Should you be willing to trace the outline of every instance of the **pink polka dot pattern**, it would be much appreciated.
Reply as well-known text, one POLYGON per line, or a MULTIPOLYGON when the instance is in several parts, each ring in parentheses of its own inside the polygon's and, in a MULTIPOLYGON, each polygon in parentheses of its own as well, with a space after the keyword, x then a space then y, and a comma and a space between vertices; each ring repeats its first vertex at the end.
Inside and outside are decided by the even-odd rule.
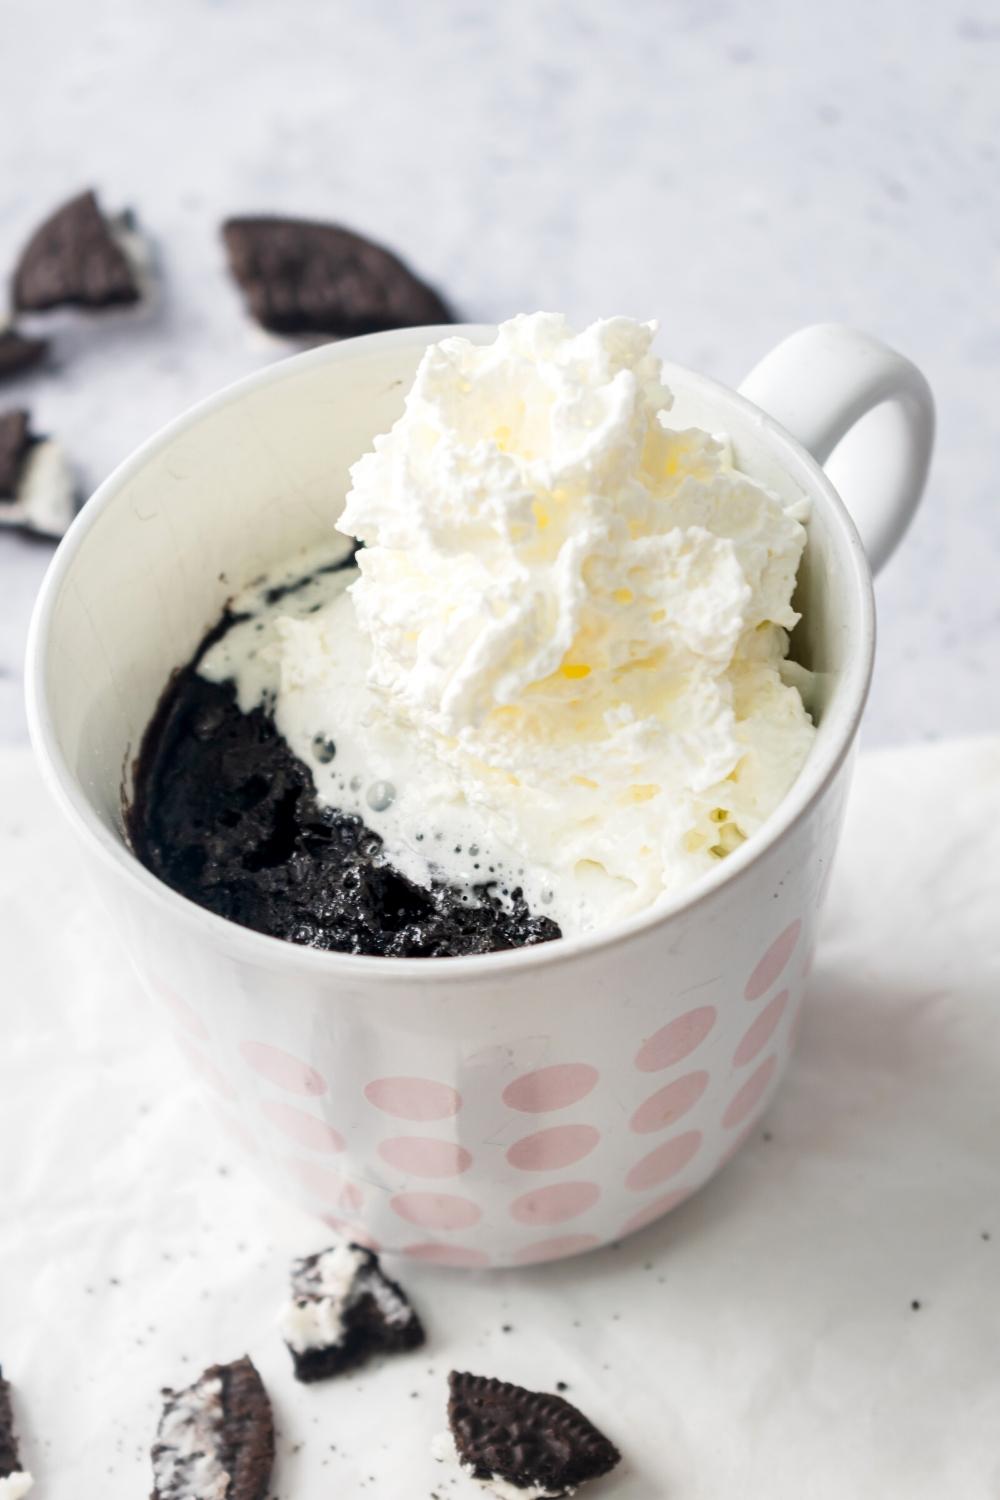
POLYGON ((416 1077, 388 1077, 369 1082, 364 1089, 365 1096, 370 1103, 381 1111, 394 1117, 415 1122, 429 1122, 449 1118, 457 1114, 461 1106, 461 1095, 449 1085, 432 1080, 416 1077))
POLYGON ((641 1071, 648 1072, 659 1071, 679 1062, 691 1054, 706 1038, 715 1024, 717 1013, 714 1006, 703 1006, 692 1010, 670 1022, 644 1041, 635 1058, 635 1066, 641 1071))
POLYGON ((231 1101, 238 1097, 236 1089, 211 1059, 184 1035, 175 1035, 175 1041, 191 1068, 205 1084, 221 1097, 231 1101))
POLYGON ((743 1037, 733 1057, 733 1065, 737 1067, 744 1066, 755 1058, 767 1044, 781 1022, 788 1002, 788 990, 782 990, 758 1015, 743 1037))
POLYGON ((261 1078, 293 1094, 317 1096, 327 1092, 326 1082, 314 1068, 282 1049, 260 1042, 246 1041, 239 1047, 244 1060, 261 1078))
POLYGON ((460 1175, 468 1169, 473 1160, 468 1150, 452 1142, 426 1137, 397 1137, 381 1141, 376 1149, 383 1160, 400 1171, 424 1178, 446 1178, 460 1175))
POLYGON ((529 1192, 516 1199, 510 1206, 510 1214, 517 1222, 528 1225, 544 1225, 557 1224, 586 1212, 595 1205, 601 1194, 601 1188, 594 1182, 581 1181, 558 1183, 529 1192))
POLYGON ((404 1248, 403 1253, 411 1258, 431 1264, 459 1268, 471 1269, 489 1266, 489 1257, 484 1251, 470 1247, 432 1242, 414 1244, 404 1248))
POLYGON ((469 1228, 478 1223, 482 1216, 481 1210, 477 1204, 468 1198, 457 1195, 412 1192, 395 1195, 390 1201, 390 1205, 395 1214, 407 1222, 423 1228, 448 1231, 469 1228))
POLYGON ((164 983, 156 983, 153 987, 154 992, 171 1013, 175 1021, 183 1027, 192 1036, 200 1040, 209 1040, 209 1031, 189 1002, 164 983))
POLYGON ((589 1064, 575 1063, 551 1065, 526 1074, 507 1085, 503 1092, 503 1100, 510 1108, 527 1113, 544 1113, 561 1109, 577 1103, 591 1093, 599 1079, 598 1070, 589 1064))
POLYGON ((329 1168, 318 1163, 292 1157, 285 1160, 286 1168, 310 1193, 344 1212, 356 1212, 362 1207, 363 1199, 361 1191, 353 1184, 345 1181, 341 1175, 329 1168))
POLYGON ((756 966, 746 984, 744 994, 747 1001, 754 1001, 762 997, 780 976, 789 960, 797 942, 801 928, 801 920, 796 919, 776 938, 756 966))
POLYGON ((662 1130, 673 1124, 694 1107, 703 1095, 709 1083, 709 1073, 699 1070, 683 1076, 660 1089, 641 1104, 631 1118, 630 1127, 633 1132, 643 1134, 662 1130))
POLYGON ((776 1068, 777 1058, 772 1054, 756 1070, 732 1098, 722 1117, 722 1124, 727 1129, 732 1129, 742 1124, 755 1109, 768 1087, 776 1068))
POLYGON ((334 1128, 315 1116, 282 1100, 266 1099, 260 1105, 261 1112, 276 1129, 296 1144, 318 1152, 335 1153, 342 1151, 345 1145, 344 1139, 334 1128))
POLYGON ((669 1140, 644 1157, 632 1167, 625 1180, 627 1188, 634 1191, 642 1191, 657 1186, 675 1176, 687 1166, 697 1153, 701 1145, 702 1135, 700 1131, 695 1130, 686 1132, 669 1140))
POLYGON ((600 1241, 597 1235, 579 1234, 555 1237, 524 1246, 515 1252, 510 1258, 512 1264, 524 1266, 549 1261, 584 1252, 599 1245, 600 1241))
POLYGON ((624 1236, 643 1229, 671 1211, 690 1196, 692 1190, 687 1188, 679 1188, 661 1197, 646 1205, 628 1219, 621 1227, 620 1234, 624 1236))
POLYGON ((599 1131, 586 1123, 551 1127, 523 1138, 512 1145, 506 1153, 507 1161, 517 1169, 529 1171, 546 1171, 568 1166, 580 1161, 594 1150, 600 1139, 599 1131))

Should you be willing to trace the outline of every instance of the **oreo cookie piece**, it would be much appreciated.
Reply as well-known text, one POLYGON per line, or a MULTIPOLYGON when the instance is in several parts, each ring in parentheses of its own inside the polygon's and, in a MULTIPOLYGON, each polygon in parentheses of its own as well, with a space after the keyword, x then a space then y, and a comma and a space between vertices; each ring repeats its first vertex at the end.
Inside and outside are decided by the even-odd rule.
POLYGON ((61 448, 54 440, 39 437, 31 432, 29 413, 22 408, 0 413, 0 525, 56 539, 63 535, 76 511, 76 487, 61 448))
POLYGON ((374 1354, 406 1351, 424 1344, 424 1328, 401 1287, 383 1273, 377 1255, 361 1245, 345 1242, 295 1262, 292 1269, 292 1299, 281 1315, 281 1332, 293 1359, 295 1378, 307 1383, 333 1376, 355 1367, 374 1354))
POLYGON ((326 335, 347 337, 403 327, 452 322, 451 312, 436 292, 417 278, 399 258, 379 245, 336 224, 270 216, 228 218, 221 230, 233 276, 244 293, 251 315, 266 329, 276 333, 326 335))
POLYGON ((14 327, 0 327, 0 380, 16 376, 32 368, 42 360, 48 349, 48 341, 23 336, 14 327))
POLYGON ((31 438, 29 434, 29 413, 21 408, 0 414, 0 499, 7 499, 15 494, 25 458, 31 446, 31 438))
POLYGON ((0 1369, 0 1500, 20 1500, 27 1495, 33 1484, 32 1475, 21 1468, 18 1446, 11 1403, 10 1388, 0 1369))
POLYGON ((533 1392, 496 1379, 452 1371, 449 1377, 448 1421, 455 1453, 462 1468, 487 1489, 503 1496, 523 1495, 526 1500, 553 1500, 574 1493, 579 1485, 608 1473, 621 1461, 619 1451, 578 1409, 559 1396, 533 1392))
POLYGON ((274 1433, 270 1402, 253 1362, 246 1356, 230 1364, 209 1367, 193 1385, 181 1391, 163 1389, 164 1405, 152 1454, 154 1485, 151 1500, 211 1500, 225 1496, 225 1500, 266 1500, 274 1456, 274 1433))
POLYGON ((140 242, 132 215, 127 212, 115 217, 103 215, 93 191, 88 189, 57 209, 31 236, 15 268, 12 285, 13 307, 22 312, 39 312, 62 306, 101 309, 138 303, 142 298, 140 242))

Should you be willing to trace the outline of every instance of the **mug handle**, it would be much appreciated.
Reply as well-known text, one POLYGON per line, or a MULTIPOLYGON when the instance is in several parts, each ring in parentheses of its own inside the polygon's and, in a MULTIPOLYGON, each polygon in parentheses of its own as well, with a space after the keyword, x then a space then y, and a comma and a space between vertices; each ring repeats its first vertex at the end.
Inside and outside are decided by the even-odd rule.
POLYGON ((822 466, 845 501, 858 528, 874 574, 890 559, 917 509, 926 481, 934 439, 935 411, 929 384, 916 366, 882 342, 844 325, 829 323, 809 326, 788 337, 754 367, 739 387, 741 393, 780 423, 822 466))

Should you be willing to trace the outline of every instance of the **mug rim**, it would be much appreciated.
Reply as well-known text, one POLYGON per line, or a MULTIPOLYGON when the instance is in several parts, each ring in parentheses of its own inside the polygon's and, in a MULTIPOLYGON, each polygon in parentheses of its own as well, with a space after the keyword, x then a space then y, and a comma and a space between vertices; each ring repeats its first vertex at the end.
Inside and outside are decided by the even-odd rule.
POLYGON ((245 958, 260 967, 300 970, 318 976, 401 982, 407 984, 507 977, 613 948, 689 912, 734 881, 791 833, 833 779, 852 746, 868 694, 874 662, 875 616, 872 574, 859 534, 843 502, 817 461, 784 427, 738 392, 716 380, 673 362, 663 361, 664 374, 723 409, 736 407, 808 494, 811 504, 820 503, 831 521, 857 624, 857 649, 845 664, 831 733, 822 748, 813 747, 794 783, 758 831, 710 872, 669 899, 602 929, 541 943, 481 954, 451 957, 386 957, 311 948, 245 927, 215 913, 179 893, 146 868, 127 845, 104 825, 62 752, 48 697, 47 672, 52 618, 60 593, 72 576, 73 563, 87 536, 121 491, 162 450, 186 430, 245 396, 294 377, 305 368, 348 361, 377 347, 423 347, 450 336, 485 342, 496 333, 496 324, 454 324, 398 329, 328 344, 288 356, 234 381, 188 408, 140 444, 101 483, 72 522, 47 569, 32 612, 26 652, 25 691, 29 735, 43 778, 58 805, 85 845, 147 897, 176 916, 212 944, 242 950, 245 958))

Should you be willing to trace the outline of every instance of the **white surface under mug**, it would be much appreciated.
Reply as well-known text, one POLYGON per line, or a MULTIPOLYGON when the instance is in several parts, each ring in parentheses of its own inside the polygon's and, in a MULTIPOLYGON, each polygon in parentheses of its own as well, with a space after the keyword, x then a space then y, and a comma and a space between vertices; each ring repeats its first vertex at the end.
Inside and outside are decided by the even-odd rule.
POLYGON ((202 1082, 221 1122, 277 1186, 357 1238, 428 1261, 458 1267, 522 1265, 584 1251, 648 1224, 698 1188, 729 1159, 768 1105, 788 1060, 839 828, 875 646, 871 571, 859 536, 821 462, 827 458, 878 564, 896 544, 923 490, 932 441, 933 405, 924 377, 908 362, 869 337, 832 325, 803 330, 762 361, 739 394, 671 363, 663 374, 676 396, 671 422, 729 434, 739 467, 786 498, 807 496, 811 507, 792 651, 815 674, 817 737, 804 771, 766 826, 688 893, 606 932, 476 958, 402 959, 342 955, 293 946, 228 922, 180 897, 135 861, 123 838, 122 801, 140 739, 171 671, 188 659, 235 589, 299 548, 330 538, 352 463, 394 421, 425 345, 456 332, 484 342, 494 331, 485 327, 406 330, 330 345, 267 368, 196 407, 142 447, 98 489, 59 548, 38 601, 27 654, 30 731, 48 784, 80 839, 87 863, 149 991, 202 1082))

